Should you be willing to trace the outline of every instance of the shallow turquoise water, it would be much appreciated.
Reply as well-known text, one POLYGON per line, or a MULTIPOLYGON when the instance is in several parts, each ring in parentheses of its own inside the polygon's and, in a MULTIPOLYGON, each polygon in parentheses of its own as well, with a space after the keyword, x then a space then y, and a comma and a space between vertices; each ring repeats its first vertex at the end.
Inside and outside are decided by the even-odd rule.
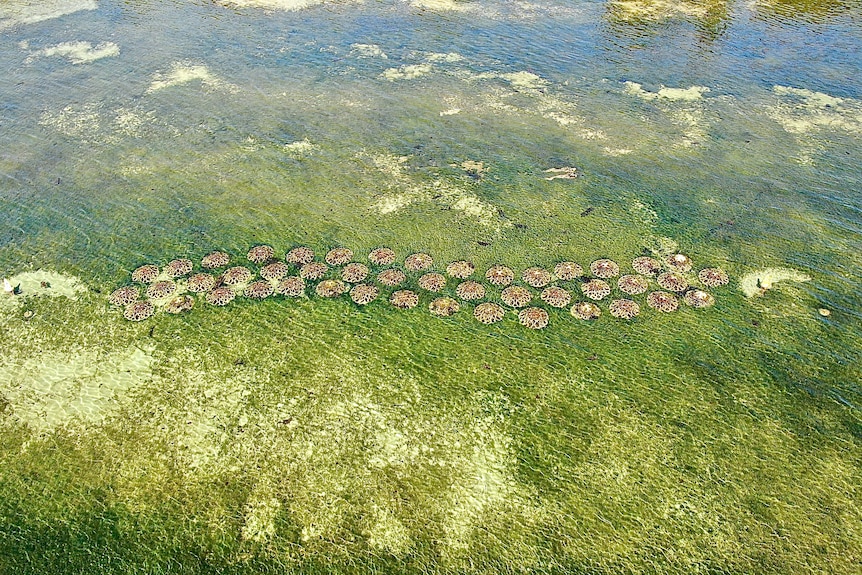
POLYGON ((29 23, 6 21, 20 3, 0 7, 0 173, 0 266, 9 278, 30 270, 50 270, 80 279, 78 299, 46 296, 65 286, 60 275, 2 302, 0 319, 8 342, 2 356, 1 565, 13 572, 395 571, 680 572, 852 572, 862 549, 860 479, 860 171, 862 31, 856 2, 564 3, 457 3, 458 10, 421 8, 405 2, 328 3, 296 11, 231 6, 212 2, 102 2, 96 8, 29 23), (190 313, 130 323, 106 299, 138 266, 225 250, 241 261, 251 245, 269 243, 279 256, 295 245, 352 247, 359 258, 378 245, 433 254, 438 266, 467 257, 482 271, 500 261, 517 269, 609 257, 626 267, 632 258, 671 241, 700 267, 720 266, 732 276, 712 308, 660 314, 647 308, 631 323, 604 315, 590 323, 549 307, 549 328, 529 332, 512 313, 493 327, 477 323, 468 305, 451 319, 431 317, 426 293, 416 310, 399 311, 380 300, 362 309, 343 299, 237 301, 222 310, 199 301, 190 313), (740 278, 766 268, 789 268, 810 281, 782 281, 750 298, 739 289, 740 278), (546 181, 545 169, 577 166, 578 178, 546 181))

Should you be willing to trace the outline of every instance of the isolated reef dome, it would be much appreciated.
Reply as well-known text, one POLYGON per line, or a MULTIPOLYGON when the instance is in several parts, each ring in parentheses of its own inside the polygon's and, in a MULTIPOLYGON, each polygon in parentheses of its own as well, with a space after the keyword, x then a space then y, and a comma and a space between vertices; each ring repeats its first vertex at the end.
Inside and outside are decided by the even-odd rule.
POLYGON ((140 295, 140 289, 133 286, 126 286, 119 288, 110 294, 109 301, 112 305, 119 306, 126 306, 133 303, 139 299, 140 295))
POLYGON ((267 281, 261 279, 250 284, 245 288, 244 293, 245 297, 252 299, 264 299, 270 296, 274 292, 272 285, 267 281))
POLYGON ((184 276, 190 273, 193 269, 193 264, 191 260, 183 258, 173 260, 165 266, 164 271, 167 276, 171 278, 176 278, 184 276))
POLYGON ((202 272, 190 276, 187 281, 187 289, 193 293, 203 293, 212 290, 215 286, 216 282, 215 277, 208 273, 202 272))
POLYGON ((439 297, 430 302, 429 306, 429 310, 432 315, 443 317, 448 317, 453 315, 460 310, 460 304, 454 299, 450 297, 439 297))
POLYGON ((674 295, 664 291, 654 291, 647 295, 647 302, 648 306, 658 311, 665 313, 669 313, 678 309, 679 303, 678 298, 674 295))
POLYGON ((248 268, 241 266, 235 266, 225 271, 222 277, 222 280, 224 284, 233 286, 242 284, 248 282, 253 277, 253 273, 248 268))
POLYGON ((266 265, 259 270, 259 276, 267 280, 278 281, 285 277, 289 272, 290 268, 285 262, 277 261, 266 265))
POLYGON ((149 286, 146 293, 147 297, 151 299, 161 299, 166 298, 174 294, 177 290, 177 284, 170 280, 163 280, 154 283, 149 286))
POLYGON ((658 275, 655 282, 662 288, 669 291, 681 293, 688 289, 689 284, 686 278, 679 273, 673 272, 665 272, 658 275))
POLYGON ((729 283, 729 276, 725 271, 719 268, 703 268, 698 274, 698 278, 701 283, 707 287, 713 288, 723 286, 729 283))
POLYGON ((355 284, 365 280, 369 273, 369 268, 365 265, 361 263, 348 263, 342 270, 342 278, 345 282, 355 284))
POLYGON ((323 280, 317 285, 315 290, 318 295, 325 298, 334 298, 340 296, 349 290, 346 284, 340 280, 328 279, 330 280, 323 280))

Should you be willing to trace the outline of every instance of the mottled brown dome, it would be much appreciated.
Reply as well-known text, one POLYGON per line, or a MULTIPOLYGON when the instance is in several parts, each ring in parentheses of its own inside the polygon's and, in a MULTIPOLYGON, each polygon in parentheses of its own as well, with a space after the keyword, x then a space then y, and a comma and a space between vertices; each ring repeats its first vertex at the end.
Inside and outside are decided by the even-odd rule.
POLYGON ((677 297, 670 293, 662 291, 653 291, 647 297, 647 304, 652 308, 658 311, 667 313, 675 311, 678 307, 679 303, 677 297))
POLYGON ((673 272, 666 272, 658 275, 655 282, 663 289, 675 292, 684 292, 689 286, 689 284, 685 277, 679 273, 673 272))
POLYGON ((230 257, 227 253, 219 251, 215 251, 203 257, 201 261, 201 267, 208 269, 212 269, 227 266, 230 261, 230 257))
POLYGON ((316 292, 320 297, 333 298, 337 297, 348 291, 348 288, 346 284, 340 280, 334 280, 322 280, 316 287, 316 292))
POLYGON ((392 268, 394 269, 387 269, 380 272, 377 276, 377 281, 385 286, 392 287, 399 285, 406 280, 406 275, 400 270, 392 268))
POLYGON ((594 261, 590 265, 590 270, 592 274, 599 278, 606 279, 619 275, 620 269, 618 264, 612 260, 608 259, 599 259, 594 261))
POLYGON ((645 256, 635 258, 632 262, 632 268, 641 275, 653 276, 662 270, 662 263, 653 258, 645 256))
POLYGON ((152 284, 147 288, 147 297, 151 299, 162 299, 173 295, 177 290, 177 285, 173 281, 167 280, 159 281, 152 284))
POLYGON ((119 306, 127 306, 137 301, 140 296, 140 292, 139 288, 132 286, 126 286, 118 289, 111 293, 109 297, 109 301, 112 305, 119 306))
POLYGON ((244 289, 244 296, 253 299, 263 299, 270 296, 274 291, 272 286, 268 281, 260 280, 251 283, 244 289))
POLYGON ((369 269, 366 265, 359 263, 349 263, 342 269, 342 278, 345 282, 352 283, 358 283, 365 280, 369 273, 369 269))
POLYGON ((276 261, 261 268, 259 272, 260 276, 265 279, 275 281, 280 280, 286 276, 289 272, 289 267, 285 262, 276 261))
POLYGON ((235 266, 225 271, 222 277, 223 283, 227 285, 239 285, 248 282, 253 276, 252 272, 247 268, 240 266, 235 266))
POLYGON ((285 260, 289 263, 301 266, 310 263, 314 260, 315 254, 312 249, 304 246, 300 246, 290 250, 286 255, 285 260))
POLYGON ((705 286, 713 288, 722 286, 729 283, 729 275, 720 268, 703 268, 698 274, 698 278, 705 286))
POLYGON ((448 264, 446 268, 446 272, 449 276, 460 279, 465 279, 471 276, 475 272, 475 267, 473 263, 465 260, 460 260, 448 264))
POLYGON ((702 290, 693 289, 685 293, 684 298, 685 303, 694 308, 702 308, 711 307, 715 302, 714 296, 702 290))
POLYGON ((351 261, 353 257, 353 252, 348 248, 338 247, 330 250, 324 258, 327 263, 334 266, 344 265, 351 261))
POLYGON ((649 283, 646 277, 639 275, 624 275, 619 278, 617 285, 620 291, 630 295, 636 295, 644 293, 648 290, 649 283))
POLYGON ((194 306, 194 297, 187 295, 180 295, 169 302, 164 309, 168 314, 179 314, 191 310, 194 306))
POLYGON ((595 300, 600 300, 607 296, 611 293, 610 285, 606 282, 600 279, 593 279, 582 284, 581 289, 584 295, 589 298, 595 300))
POLYGON ((665 260, 665 264, 672 270, 682 272, 687 272, 692 269, 693 263, 690 257, 684 254, 679 253, 668 256, 665 260))
POLYGON ((275 293, 289 297, 301 297, 305 292, 305 281, 300 277, 294 276, 290 276, 283 279, 275 288, 275 293))
POLYGON ((546 327, 549 322, 549 314, 543 309, 535 307, 529 307, 520 311, 518 315, 519 321, 522 325, 531 329, 541 329, 546 327))
POLYGON ((184 259, 177 259, 173 260, 166 265, 164 271, 167 276, 171 278, 176 278, 184 276, 191 272, 193 268, 193 264, 191 260, 182 258, 184 259))
POLYGON ((486 292, 485 288, 482 284, 471 280, 460 282, 456 289, 456 295, 463 300, 468 301, 480 299, 484 297, 486 292))
POLYGON ((205 273, 197 273, 188 278, 187 283, 188 290, 193 293, 203 293, 212 290, 215 286, 216 280, 211 274, 205 273))
POLYGON ((542 300, 552 307, 561 308, 567 307, 571 301, 571 294, 565 289, 555 286, 550 286, 543 290, 540 296, 542 300))
POLYGON ((532 267, 525 269, 522 275, 522 279, 526 284, 536 288, 541 288, 546 286, 552 280, 550 272, 540 267, 532 267))
POLYGON ((301 266, 299 273, 303 279, 313 281, 323 278, 326 273, 329 269, 327 265, 321 262, 311 262, 301 266))
POLYGON ((396 254, 392 249, 384 247, 374 249, 370 252, 368 258, 371 263, 376 266, 384 266, 391 265, 396 260, 396 254))
POLYGON ((521 286, 510 286, 501 291, 501 298, 504 303, 512 307, 519 308, 526 307, 533 298, 533 294, 527 289, 521 286))
POLYGON ((595 304, 591 302, 577 302, 571 309, 571 314, 572 316, 582 320, 594 320, 600 317, 601 313, 601 309, 595 304))
POLYGON ((514 271, 510 268, 504 265, 495 265, 487 270, 485 276, 489 283, 496 286, 507 286, 511 284, 515 276, 514 271))
POLYGON ((389 301, 394 306, 401 309, 410 309, 416 307, 419 302, 419 295, 410 290, 399 290, 392 293, 389 301))
POLYGON ((487 302, 476 306, 474 310, 474 317, 481 323, 488 325, 498 322, 504 317, 505 311, 501 306, 495 303, 487 302))
POLYGON ((124 310, 124 317, 130 321, 142 321, 152 316, 155 310, 154 305, 148 301, 137 301, 127 305, 124 310))
POLYGON ((379 288, 373 285, 365 284, 358 284, 351 289, 350 294, 351 299, 358 305, 365 305, 375 300, 379 294, 379 288))
POLYGON ((458 312, 460 308, 460 306, 456 300, 450 297, 439 297, 430 302, 429 309, 432 315, 444 317, 448 317, 458 312))
POLYGON ((619 299, 611 302, 609 306, 609 311, 612 316, 623 319, 631 319, 639 315, 640 311, 640 306, 634 301, 627 299, 619 299))
POLYGON ((554 274, 559 280, 566 281, 571 281, 577 279, 583 275, 583 267, 574 262, 567 261, 561 262, 555 265, 554 270, 554 274))
POLYGON ((136 282, 141 283, 153 283, 160 274, 159 268, 152 264, 147 264, 137 268, 132 272, 131 279, 136 282))
POLYGON ((405 267, 411 271, 421 271, 430 268, 433 264, 433 260, 430 255, 423 253, 415 253, 408 256, 405 260, 405 267))
POLYGON ((433 292, 439 292, 446 286, 446 278, 442 274, 431 272, 423 275, 419 278, 418 283, 419 287, 425 290, 433 292))
POLYGON ((226 287, 219 287, 210 292, 206 296, 206 300, 209 304, 217 306, 224 306, 233 301, 236 295, 234 291, 226 287))
POLYGON ((264 263, 271 259, 274 255, 274 250, 271 246, 265 245, 259 245, 251 248, 247 254, 247 259, 253 263, 258 264, 264 263))

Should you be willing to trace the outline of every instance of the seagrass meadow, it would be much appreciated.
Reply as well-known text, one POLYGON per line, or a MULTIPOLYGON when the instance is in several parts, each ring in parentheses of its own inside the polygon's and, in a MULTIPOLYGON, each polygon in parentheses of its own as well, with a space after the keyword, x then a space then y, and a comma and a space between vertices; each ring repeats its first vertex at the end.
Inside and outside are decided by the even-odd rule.
POLYGON ((0 574, 52 574, 542 573, 551 574, 855 574, 862 563, 862 69, 862 7, 854 0, 636 0, 504 2, 493 0, 174 0, 8 0, 0 4, 0 271, 5 280, 0 307, 0 574))

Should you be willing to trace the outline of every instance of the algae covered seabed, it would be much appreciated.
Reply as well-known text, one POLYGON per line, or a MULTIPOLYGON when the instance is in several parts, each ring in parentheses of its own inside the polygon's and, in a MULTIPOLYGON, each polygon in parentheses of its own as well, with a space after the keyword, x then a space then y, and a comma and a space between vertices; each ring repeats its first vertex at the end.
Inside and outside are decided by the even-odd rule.
POLYGON ((859 158, 862 153, 862 13, 856 1, 707 1, 513 2, 434 0, 364 2, 296 0, 138 2, 61 0, 34 3, 14 0, 0 3, 0 272, 21 289, 0 299, 0 573, 333 573, 855 573, 862 562, 861 209, 859 158), (448 319, 430 315, 426 293, 417 309, 399 311, 382 298, 362 308, 342 298, 239 298, 222 308, 198 300, 191 311, 130 322, 107 299, 138 266, 225 250, 238 261, 256 244, 271 244, 280 258, 294 246, 351 247, 359 262, 374 247, 433 254, 437 264, 469 258, 480 272, 499 262, 516 269, 610 258, 628 270, 632 257, 680 252, 729 273, 730 284, 713 289, 714 307, 662 314, 645 306, 633 321, 603 315, 589 322, 548 306, 549 327, 529 331, 512 312, 494 326, 475 321, 470 303, 448 319))

